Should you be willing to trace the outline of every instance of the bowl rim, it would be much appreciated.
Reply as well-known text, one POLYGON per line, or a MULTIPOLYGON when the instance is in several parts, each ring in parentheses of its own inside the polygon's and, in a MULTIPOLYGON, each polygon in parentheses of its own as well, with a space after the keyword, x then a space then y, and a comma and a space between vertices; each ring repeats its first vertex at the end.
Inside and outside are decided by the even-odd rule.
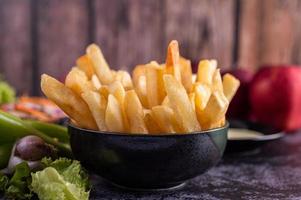
POLYGON ((69 132, 69 127, 85 132, 85 134, 102 135, 114 136, 131 137, 143 137, 152 138, 171 137, 184 137, 202 134, 217 134, 219 131, 220 130, 228 129, 229 127, 229 123, 226 119, 226 122, 224 126, 216 128, 200 131, 191 132, 187 133, 177 133, 171 134, 173 133, 152 134, 142 134, 126 133, 107 131, 100 131, 87 129, 78 127, 74 125, 69 121, 67 125, 68 125, 68 130, 69 132))

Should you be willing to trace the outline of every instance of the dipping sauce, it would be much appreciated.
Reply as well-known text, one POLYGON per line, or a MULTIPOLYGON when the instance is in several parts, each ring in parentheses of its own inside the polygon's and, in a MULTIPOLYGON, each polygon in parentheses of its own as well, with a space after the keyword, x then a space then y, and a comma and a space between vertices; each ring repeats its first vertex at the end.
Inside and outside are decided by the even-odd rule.
POLYGON ((230 128, 228 132, 228 139, 235 139, 233 140, 238 139, 255 139, 259 138, 265 134, 263 134, 261 133, 256 131, 245 129, 234 128, 230 128))

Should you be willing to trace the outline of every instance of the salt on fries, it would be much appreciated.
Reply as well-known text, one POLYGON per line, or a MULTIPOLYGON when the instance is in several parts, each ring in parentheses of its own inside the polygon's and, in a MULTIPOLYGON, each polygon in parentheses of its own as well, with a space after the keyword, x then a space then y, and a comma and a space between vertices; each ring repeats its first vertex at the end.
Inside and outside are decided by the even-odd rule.
POLYGON ((222 79, 216 60, 201 60, 198 65, 198 71, 196 75, 192 73, 190 60, 180 56, 178 42, 174 40, 168 45, 166 63, 160 64, 155 61, 142 65, 138 65, 134 68, 132 76, 127 72, 122 70, 116 71, 111 69, 105 59, 99 46, 92 44, 87 47, 86 54, 78 58, 76 63, 67 76, 64 84, 47 75, 42 75, 41 86, 42 90, 46 96, 60 107, 71 119, 77 126, 89 129, 104 131, 138 134, 190 133, 225 126, 225 115, 229 105, 240 84, 236 78, 229 74, 225 74, 222 79))

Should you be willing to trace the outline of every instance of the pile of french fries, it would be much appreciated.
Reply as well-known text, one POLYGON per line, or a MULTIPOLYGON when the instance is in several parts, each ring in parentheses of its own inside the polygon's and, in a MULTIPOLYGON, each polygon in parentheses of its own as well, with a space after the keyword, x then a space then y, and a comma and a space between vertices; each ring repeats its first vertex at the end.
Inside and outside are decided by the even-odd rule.
POLYGON ((78 58, 76 63, 67 76, 64 84, 49 75, 43 74, 41 80, 41 88, 45 95, 62 109, 76 126, 88 129, 122 133, 145 134, 189 133, 225 126, 225 115, 229 105, 240 84, 236 78, 229 74, 225 74, 222 79, 216 60, 203 60, 199 62, 197 74, 193 74, 190 61, 180 56, 178 42, 174 40, 168 45, 166 63, 160 64, 155 61, 142 65, 136 66, 131 76, 127 71, 116 71, 111 69, 105 59, 99 46, 92 44, 87 47, 86 54, 78 58))

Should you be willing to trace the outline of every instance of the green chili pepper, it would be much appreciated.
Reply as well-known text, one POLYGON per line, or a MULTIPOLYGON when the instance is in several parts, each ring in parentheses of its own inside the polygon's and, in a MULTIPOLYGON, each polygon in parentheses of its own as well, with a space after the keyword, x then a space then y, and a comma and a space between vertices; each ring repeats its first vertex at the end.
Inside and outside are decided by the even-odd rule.
POLYGON ((70 146, 69 144, 60 142, 56 139, 55 139, 36 129, 21 119, 17 117, 2 111, 0 111, 0 144, 14 143, 17 139, 21 138, 27 135, 35 135, 41 138, 47 143, 51 144, 58 148, 58 149, 63 155, 71 157, 70 156, 72 155, 71 151, 70 146))
POLYGON ((69 136, 66 127, 54 124, 37 121, 30 120, 26 120, 25 122, 34 128, 40 131, 53 138, 56 138, 60 141, 58 142, 69 143, 69 136))
POLYGON ((24 124, 21 119, 9 114, 2 111, 0 111, 0 144, 13 143, 19 138, 23 137, 29 134, 33 134, 34 131, 29 129, 28 127, 24 126, 24 124))

